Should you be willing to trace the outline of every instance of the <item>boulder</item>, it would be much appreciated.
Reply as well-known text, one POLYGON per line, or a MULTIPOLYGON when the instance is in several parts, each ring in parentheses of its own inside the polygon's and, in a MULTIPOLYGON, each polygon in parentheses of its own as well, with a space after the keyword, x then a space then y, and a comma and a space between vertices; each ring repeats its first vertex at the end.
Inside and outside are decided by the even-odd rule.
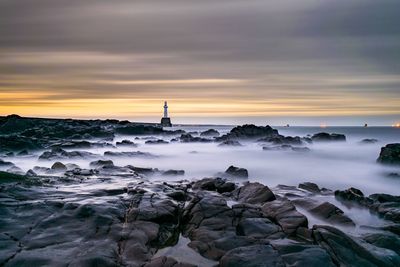
POLYGON ((299 184, 298 187, 299 188, 303 189, 312 193, 320 193, 321 191, 317 184, 309 182, 306 182, 299 184))
POLYGON ((279 200, 275 200, 270 202, 266 202, 266 203, 262 205, 261 209, 265 216, 278 223, 286 234, 291 235, 295 234, 298 228, 303 227, 308 227, 308 221, 306 216, 297 211, 295 207, 292 202, 287 199, 281 199, 279 200))
POLYGON ((377 160, 377 162, 384 164, 393 165, 400 165, 400 143, 395 143, 393 144, 387 144, 386 146, 381 148, 380 154, 377 160))
POLYGON ((163 172, 162 171, 162 175, 167 176, 177 176, 184 175, 185 173, 185 171, 183 170, 168 170, 163 172))
POLYGON ((60 162, 56 162, 52 165, 51 170, 53 170, 59 172, 67 171, 67 167, 62 163, 60 162))
POLYGON ((240 202, 252 204, 262 204, 266 202, 272 201, 276 199, 275 195, 272 192, 268 187, 261 184, 257 182, 253 182, 253 183, 248 182, 243 185, 243 186, 238 188, 234 191, 232 192, 232 196, 237 200, 240 202))
POLYGON ((136 146, 138 145, 133 142, 129 140, 123 140, 120 142, 116 142, 117 147, 127 146, 130 147, 138 147, 136 146))
POLYGON ((348 189, 343 191, 337 189, 334 193, 336 199, 343 201, 354 202, 360 205, 364 206, 368 206, 372 204, 373 200, 366 197, 364 195, 361 190, 352 187, 348 189))
POLYGON ((212 140, 204 138, 198 137, 194 137, 190 134, 186 133, 180 136, 180 141, 184 143, 196 142, 205 143, 212 142, 212 140))
POLYGON ((220 193, 233 192, 231 191, 235 190, 236 186, 234 183, 226 181, 225 179, 219 178, 204 178, 200 180, 193 183, 192 188, 194 190, 199 190, 216 191, 220 193))
POLYGON ((359 142, 361 144, 373 144, 378 142, 378 140, 376 139, 364 139, 359 142))
POLYGON ((345 135, 341 134, 338 134, 334 133, 330 134, 325 132, 323 132, 315 134, 311 137, 312 141, 317 142, 337 141, 346 141, 346 139, 345 135))
POLYGON ((247 169, 242 168, 234 166, 230 166, 225 172, 226 175, 231 177, 240 178, 248 178, 248 173, 247 169))
POLYGON ((328 222, 334 224, 338 224, 348 226, 355 226, 355 224, 350 218, 345 215, 343 211, 334 205, 328 202, 325 202, 309 210, 309 212, 317 217, 327 221, 328 222))

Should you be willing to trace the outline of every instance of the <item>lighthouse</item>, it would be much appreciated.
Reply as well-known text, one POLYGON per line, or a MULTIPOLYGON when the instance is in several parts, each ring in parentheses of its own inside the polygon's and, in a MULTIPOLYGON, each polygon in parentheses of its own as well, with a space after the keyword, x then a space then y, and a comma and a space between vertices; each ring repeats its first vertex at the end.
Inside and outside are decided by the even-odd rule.
POLYGON ((172 127, 171 121, 168 115, 168 105, 166 100, 164 103, 164 114, 161 120, 161 126, 164 127, 172 127))

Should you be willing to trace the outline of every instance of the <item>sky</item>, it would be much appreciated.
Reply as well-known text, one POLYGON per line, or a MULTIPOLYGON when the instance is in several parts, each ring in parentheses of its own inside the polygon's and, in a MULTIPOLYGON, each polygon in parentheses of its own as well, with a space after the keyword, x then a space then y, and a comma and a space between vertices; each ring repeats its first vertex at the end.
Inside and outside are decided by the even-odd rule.
POLYGON ((164 100, 168 101, 173 123, 210 123, 233 124, 248 123, 283 125, 365 125, 389 125, 400 122, 400 1, 392 0, 197 0, 0 0, 0 115, 17 114, 24 116, 83 118, 112 118, 156 122, 160 120, 164 100))

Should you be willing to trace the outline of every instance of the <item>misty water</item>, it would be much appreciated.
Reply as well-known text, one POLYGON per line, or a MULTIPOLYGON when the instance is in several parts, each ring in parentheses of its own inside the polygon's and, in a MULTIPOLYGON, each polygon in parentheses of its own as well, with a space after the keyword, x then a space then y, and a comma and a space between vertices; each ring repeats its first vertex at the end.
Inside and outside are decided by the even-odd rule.
MULTIPOLYGON (((138 147, 117 147, 94 148, 85 150, 96 154, 103 155, 105 151, 137 151, 148 152, 157 156, 153 158, 141 157, 136 158, 128 157, 123 158, 119 157, 111 158, 116 166, 132 165, 138 167, 146 167, 157 168, 161 170, 175 169, 184 170, 186 174, 178 179, 199 179, 212 176, 224 171, 231 165, 242 167, 249 170, 249 181, 257 181, 274 188, 277 184, 292 185, 297 185, 302 182, 308 181, 317 183, 321 187, 325 187, 333 190, 354 187, 361 189, 365 194, 380 193, 398 194, 400 179, 395 177, 391 177, 387 174, 400 172, 399 168, 380 165, 376 161, 381 147, 389 143, 400 142, 400 129, 392 127, 330 127, 326 128, 314 127, 276 127, 280 134, 294 136, 305 136, 320 132, 341 133, 346 135, 347 141, 342 142, 317 143, 306 145, 310 148, 310 152, 301 152, 276 150, 263 150, 261 143, 240 141, 244 146, 236 147, 219 147, 217 143, 182 143, 176 142, 168 144, 145 144, 145 141, 153 137, 118 136, 114 139, 114 143, 123 140, 130 140, 138 144, 138 147), (377 143, 363 145, 360 141, 367 138, 378 139, 377 143)), ((40 161, 36 158, 41 152, 33 156, 7 158, 25 171, 37 166, 51 167, 54 161, 40 161)), ((182 129, 188 132, 199 132, 212 128, 216 129, 222 134, 227 132, 233 127, 225 126, 180 126, 172 129, 182 129)), ((89 164, 93 159, 85 160, 71 160, 62 163, 74 163, 83 168, 89 168, 89 164)), ((153 177, 150 179, 176 180, 177 177, 153 177)), ((174 137, 154 137, 163 138, 168 141, 174 137)))

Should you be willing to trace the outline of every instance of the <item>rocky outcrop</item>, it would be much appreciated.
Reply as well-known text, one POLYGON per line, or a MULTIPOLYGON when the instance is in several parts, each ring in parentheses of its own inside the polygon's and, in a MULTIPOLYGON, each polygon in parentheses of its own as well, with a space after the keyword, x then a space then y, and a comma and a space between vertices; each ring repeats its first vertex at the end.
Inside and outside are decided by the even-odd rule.
POLYGON ((341 134, 338 134, 334 133, 330 134, 325 132, 321 132, 321 133, 314 134, 311 138, 312 141, 315 142, 321 142, 338 141, 346 141, 346 139, 345 135, 341 134))
POLYGON ((89 166, 93 168, 105 168, 114 167, 114 165, 113 161, 109 160, 98 160, 96 161, 90 162, 89 166))
POLYGON ((193 183, 192 188, 194 190, 199 190, 216 191, 219 193, 225 193, 234 191, 236 187, 235 183, 229 182, 225 179, 219 178, 205 178, 200 180, 193 183))
POLYGON ((232 195, 237 201, 245 203, 254 204, 262 204, 266 202, 275 200, 276 198, 272 191, 268 188, 268 187, 256 182, 253 183, 247 182, 242 187, 238 188, 234 191, 233 191, 232 195))
POLYGON ((207 143, 212 142, 212 140, 200 137, 194 137, 190 134, 189 133, 185 133, 180 136, 180 141, 184 143, 198 142, 203 143, 207 143))
POLYGON ((377 160, 377 162, 384 164, 393 165, 400 165, 400 143, 396 143, 392 144, 388 144, 384 147, 381 148, 381 151, 379 156, 377 160))
POLYGON ((374 250, 342 232, 334 227, 317 225, 313 227, 313 235, 317 243, 325 249, 327 250, 331 257, 337 265, 344 266, 398 266, 400 263, 400 256, 394 252, 375 248, 374 250))
POLYGON ((278 131, 269 126, 257 126, 250 124, 245 124, 247 125, 238 126, 232 129, 229 133, 217 138, 218 141, 232 140, 239 139, 255 139, 278 136, 278 131))
POLYGON ((74 151, 68 152, 60 148, 53 148, 51 151, 47 151, 41 154, 39 157, 40 160, 47 160, 68 159, 88 159, 96 157, 98 157, 98 155, 89 152, 83 151, 74 151))
POLYGON ((350 218, 345 215, 343 211, 331 203, 327 202, 325 202, 315 207, 310 209, 309 212, 317 217, 322 219, 332 224, 337 225, 351 226, 355 226, 355 224, 350 218))
POLYGON ((155 144, 167 144, 170 142, 160 139, 156 139, 158 140, 149 140, 145 141, 145 144, 152 144, 150 145, 155 144))
POLYGON ((247 169, 234 166, 230 166, 225 172, 225 176, 237 178, 245 178, 247 179, 249 175, 247 169))
POLYGON ((123 146, 130 147, 137 147, 138 145, 133 142, 129 140, 125 140, 127 139, 120 141, 121 142, 116 142, 116 146, 119 147, 125 147, 123 146))

